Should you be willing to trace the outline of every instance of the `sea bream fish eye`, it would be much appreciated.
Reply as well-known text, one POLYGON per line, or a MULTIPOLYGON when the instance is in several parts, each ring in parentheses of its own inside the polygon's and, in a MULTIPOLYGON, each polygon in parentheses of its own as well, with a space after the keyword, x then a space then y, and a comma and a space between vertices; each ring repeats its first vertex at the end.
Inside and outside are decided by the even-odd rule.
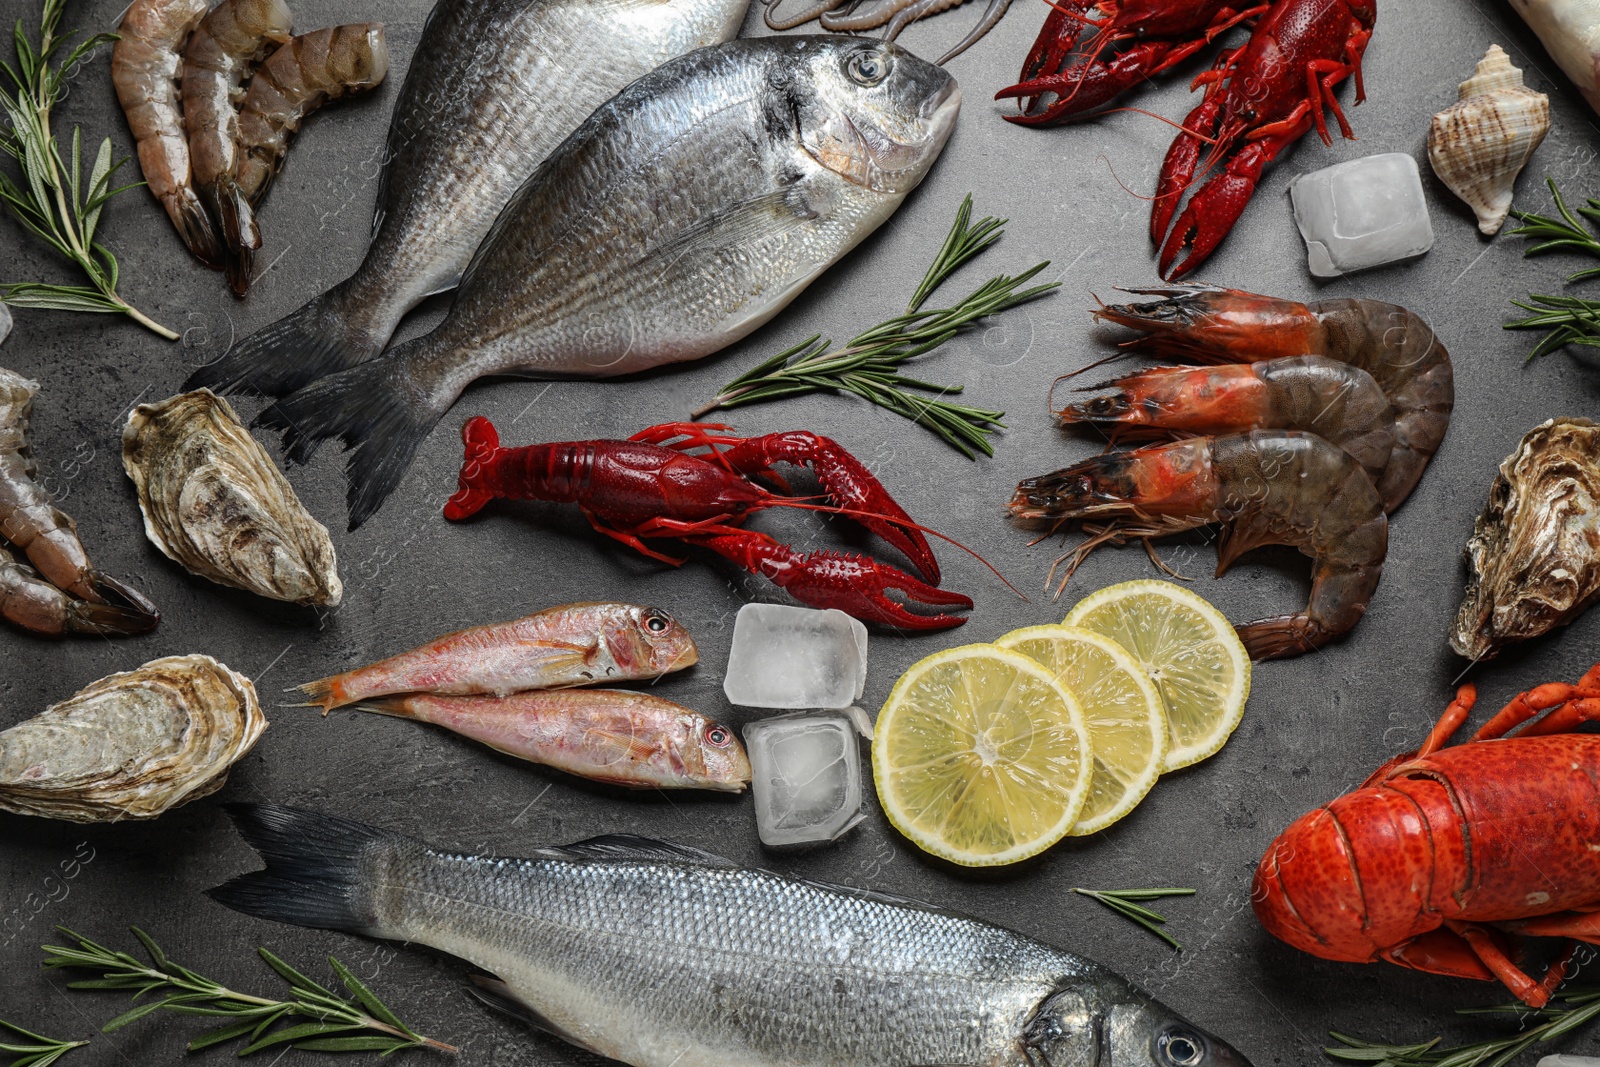
POLYGON ((893 57, 875 48, 854 53, 846 60, 845 69, 847 73, 857 84, 868 87, 880 84, 888 77, 893 67, 893 57))

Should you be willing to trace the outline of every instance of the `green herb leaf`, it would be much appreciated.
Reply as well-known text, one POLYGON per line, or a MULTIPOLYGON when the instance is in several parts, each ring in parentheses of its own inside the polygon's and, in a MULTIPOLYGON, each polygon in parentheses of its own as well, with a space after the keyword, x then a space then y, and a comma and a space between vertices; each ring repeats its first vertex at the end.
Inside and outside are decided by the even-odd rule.
POLYGON ((1520 1002, 1479 1009, 1458 1009, 1460 1014, 1506 1014, 1531 1022, 1521 1032, 1511 1036, 1440 1049, 1440 1038, 1417 1044, 1387 1044, 1367 1041, 1336 1032, 1329 1035, 1341 1044, 1324 1048, 1324 1052, 1334 1059, 1372 1064, 1378 1067, 1503 1067, 1536 1045, 1545 1045, 1576 1030, 1600 1017, 1600 986, 1579 986, 1557 992, 1549 1005, 1537 1011, 1520 1002))
POLYGON ((342 998, 266 950, 258 949, 260 956, 291 988, 291 997, 280 1000, 236 992, 171 960, 154 939, 136 927, 131 931, 151 958, 149 963, 108 948, 60 926, 56 929, 76 943, 70 946, 44 946, 46 968, 80 968, 100 973, 98 978, 69 983, 68 988, 132 991, 136 1000, 145 993, 161 990, 166 996, 134 1006, 105 1025, 108 1033, 158 1011, 226 1019, 227 1023, 196 1038, 188 1045, 191 1051, 245 1038, 241 1056, 280 1044, 319 1051, 378 1051, 386 1055, 404 1048, 425 1047, 448 1052, 458 1051, 452 1046, 416 1033, 336 959, 329 962, 354 999, 342 998), (303 1020, 279 1026, 292 1018, 303 1020))
POLYGON ((10 1067, 48 1067, 70 1051, 88 1044, 87 1041, 70 1042, 53 1039, 0 1019, 0 1053, 19 1057, 11 1062, 10 1067), (10 1040, 7 1035, 12 1035, 21 1040, 10 1040))
POLYGON ((1057 282, 1022 288, 1049 265, 1046 261, 1017 276, 997 275, 949 308, 924 311, 923 304, 950 276, 1000 239, 1007 220, 990 217, 971 223, 972 202, 970 194, 963 201, 951 230, 903 313, 864 332, 837 351, 817 334, 766 360, 724 386, 715 398, 692 413, 698 419, 711 411, 817 392, 855 395, 928 428, 969 459, 979 452, 993 456, 992 433, 1004 427, 1003 412, 954 403, 945 398, 961 394, 961 386, 946 387, 900 374, 896 368, 939 347, 980 320, 1039 298, 1058 287, 1057 282))
POLYGON ((1182 945, 1161 927, 1167 921, 1165 917, 1133 901, 1161 899, 1166 897, 1195 895, 1196 890, 1189 888, 1160 888, 1117 890, 1093 890, 1074 887, 1073 892, 1093 899, 1150 931, 1177 950, 1182 950, 1182 945))
POLYGON ((175 341, 180 335, 150 319, 119 296, 116 263, 93 242, 105 202, 115 193, 107 190, 110 176, 117 168, 109 138, 101 143, 85 187, 82 180, 82 132, 75 127, 65 154, 51 131, 52 109, 65 94, 68 82, 96 48, 117 39, 113 34, 97 34, 77 42, 56 67, 52 63, 77 32, 58 32, 66 0, 43 0, 38 49, 33 48, 19 20, 13 34, 15 65, 0 63, 12 87, 0 90, 0 108, 7 120, 0 124, 0 149, 17 163, 20 181, 0 171, 0 208, 17 220, 22 227, 80 270, 88 286, 66 286, 38 282, 0 283, 0 301, 18 307, 126 315, 164 338, 175 341))

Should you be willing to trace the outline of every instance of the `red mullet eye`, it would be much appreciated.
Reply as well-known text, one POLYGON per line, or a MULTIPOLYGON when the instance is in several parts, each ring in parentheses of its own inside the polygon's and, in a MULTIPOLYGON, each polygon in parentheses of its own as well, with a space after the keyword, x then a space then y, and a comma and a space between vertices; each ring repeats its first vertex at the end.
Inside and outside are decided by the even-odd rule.
POLYGON ((670 621, 664 616, 657 614, 652 614, 647 617, 645 621, 645 627, 650 633, 658 635, 666 632, 670 627, 670 621))
POLYGON ((706 729, 705 740, 714 747, 719 748, 727 747, 731 739, 729 732, 723 727, 719 725, 714 725, 706 729))

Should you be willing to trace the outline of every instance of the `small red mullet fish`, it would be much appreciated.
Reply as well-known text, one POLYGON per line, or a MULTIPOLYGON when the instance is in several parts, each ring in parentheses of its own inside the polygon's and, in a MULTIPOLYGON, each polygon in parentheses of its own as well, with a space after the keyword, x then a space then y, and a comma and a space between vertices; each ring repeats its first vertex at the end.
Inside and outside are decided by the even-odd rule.
POLYGON ((528 691, 504 697, 412 695, 379 698, 359 703, 357 709, 430 723, 483 743, 503 753, 595 781, 632 788, 695 789, 742 792, 750 782, 751 770, 745 751, 731 729, 681 705, 648 694, 619 690, 528 691))
POLYGON ((306 706, 320 706, 324 712, 377 697, 405 693, 502 696, 526 690, 549 689, 655 678, 696 664, 699 655, 693 639, 675 618, 661 609, 617 603, 583 603, 555 607, 508 622, 481 626, 447 634, 410 651, 343 674, 307 683, 298 688, 309 698, 306 706))

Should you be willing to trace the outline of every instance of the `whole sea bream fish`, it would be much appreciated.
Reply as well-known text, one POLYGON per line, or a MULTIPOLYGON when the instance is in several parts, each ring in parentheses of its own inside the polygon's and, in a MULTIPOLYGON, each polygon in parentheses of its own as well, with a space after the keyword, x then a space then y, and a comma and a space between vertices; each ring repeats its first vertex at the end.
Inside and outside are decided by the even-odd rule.
POLYGON ((751 769, 746 753, 731 729, 689 708, 647 693, 622 690, 565 689, 522 692, 506 696, 442 696, 416 693, 370 699, 355 705, 355 709, 433 724, 485 744, 505 754, 593 780, 629 788, 698 789, 740 792, 750 783, 751 769))
POLYGON ((1244 1057, 1099 964, 993 925, 913 902, 746 868, 697 850, 634 837, 608 837, 536 852, 525 860, 447 854, 405 837, 308 811, 268 805, 230 805, 228 811, 268 867, 209 891, 214 900, 252 916, 427 945, 491 970, 498 979, 479 982, 491 998, 540 1027, 594 1053, 640 1067, 1246 1067, 1244 1057))
POLYGON ((391 119, 371 244, 363 262, 350 278, 242 342, 222 359, 195 372, 188 389, 208 386, 221 393, 240 389, 281 395, 321 376, 382 353, 403 315, 429 295, 454 287, 499 213, 541 161, 599 106, 630 82, 669 59, 736 36, 749 0, 439 0, 424 28, 391 119))
POLYGON ((503 696, 515 692, 651 679, 695 665, 699 652, 690 634, 672 615, 657 608, 605 602, 572 604, 549 608, 512 621, 480 626, 446 634, 414 649, 350 671, 299 686, 311 706, 320 706, 325 713, 346 705, 388 695, 406 693, 503 696))
POLYGON ((856 38, 799 36, 740 40, 693 52, 639 79, 599 109, 546 160, 501 216, 464 278, 450 313, 437 329, 374 360, 320 379, 262 413, 263 422, 287 430, 291 459, 305 462, 322 439, 338 436, 355 449, 347 468, 352 530, 370 516, 397 484, 423 439, 471 382, 489 375, 558 378, 611 377, 709 355, 756 330, 890 216, 925 176, 951 133, 961 96, 949 74, 890 43, 856 38))

